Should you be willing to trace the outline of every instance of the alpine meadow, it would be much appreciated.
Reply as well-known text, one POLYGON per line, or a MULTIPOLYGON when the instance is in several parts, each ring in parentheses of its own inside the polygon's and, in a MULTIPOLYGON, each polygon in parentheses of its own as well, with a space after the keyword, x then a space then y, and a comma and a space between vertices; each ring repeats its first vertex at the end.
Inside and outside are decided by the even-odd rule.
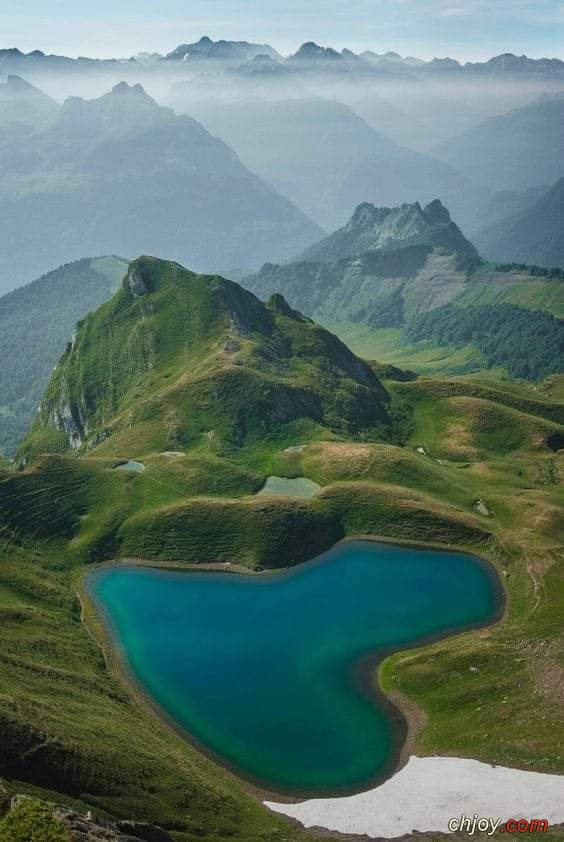
POLYGON ((408 3, 266 3, 122 4, 48 3, 5 4, 0 62, 0 836, 0 842, 302 842, 497 840, 509 833, 564 842, 564 52, 564 17, 557 3, 408 3))

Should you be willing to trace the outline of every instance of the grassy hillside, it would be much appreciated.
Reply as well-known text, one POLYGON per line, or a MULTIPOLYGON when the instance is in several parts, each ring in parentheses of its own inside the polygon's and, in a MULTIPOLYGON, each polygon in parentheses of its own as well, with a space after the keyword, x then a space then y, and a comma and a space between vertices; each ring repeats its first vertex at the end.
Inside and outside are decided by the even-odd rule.
POLYGON ((238 840, 300 838, 299 831, 289 830, 289 824, 269 815, 244 794, 239 784, 155 719, 122 682, 102 656, 98 642, 88 634, 81 619, 81 607, 76 594, 76 577, 70 564, 48 551, 25 551, 1 541, 0 546, 0 586, 2 689, 0 700, 0 776, 9 780, 12 790, 39 792, 57 802, 86 804, 99 815, 157 822, 169 829, 180 842, 203 838, 214 840, 229 838, 238 840))
POLYGON ((363 535, 444 546, 481 553, 497 567, 508 601, 501 623, 394 656, 383 663, 378 680, 402 709, 411 712, 416 753, 469 756, 510 766, 564 773, 559 737, 564 726, 561 690, 564 650, 561 632, 564 408, 562 384, 557 376, 537 385, 465 379, 418 379, 383 365, 377 369, 384 382, 330 334, 293 312, 280 297, 265 305, 232 283, 191 274, 173 264, 142 258, 113 300, 85 320, 57 369, 26 447, 29 461, 23 470, 0 473, 0 658, 4 680, 0 697, 0 773, 9 791, 30 792, 117 819, 141 819, 165 826, 177 842, 279 840, 314 838, 265 810, 242 784, 179 737, 147 708, 123 677, 81 584, 85 571, 94 563, 123 559, 182 567, 230 562, 253 571, 299 563, 347 536, 363 535), (268 476, 310 478, 321 490, 309 499, 257 495, 268 476), (372 426, 357 421, 365 400, 375 413, 372 426), (287 398, 300 389, 299 416, 283 414, 297 405, 287 398), (142 473, 120 469, 131 458, 142 462, 142 473), (71 449, 69 416, 82 436, 71 449), (311 395, 318 399, 319 415, 312 414, 311 395), (70 412, 60 411, 63 394, 70 412))
POLYGON ((484 354, 489 366, 504 367, 512 376, 533 379, 538 379, 564 371, 564 324, 549 313, 538 310, 532 311, 510 304, 484 304, 477 306, 456 307, 451 305, 436 308, 415 318, 406 326, 405 337, 408 342, 429 341, 442 346, 460 345, 470 342, 484 354))
POLYGON ((115 297, 83 321, 54 373, 30 433, 21 451, 24 458, 40 451, 72 447, 104 455, 141 454, 189 449, 225 455, 254 440, 263 450, 269 437, 291 436, 302 427, 318 437, 325 431, 348 433, 387 424, 387 394, 371 368, 355 356, 337 338, 290 309, 281 296, 274 296, 266 306, 235 284, 218 277, 196 275, 174 263, 142 257, 130 265, 129 274, 115 297))

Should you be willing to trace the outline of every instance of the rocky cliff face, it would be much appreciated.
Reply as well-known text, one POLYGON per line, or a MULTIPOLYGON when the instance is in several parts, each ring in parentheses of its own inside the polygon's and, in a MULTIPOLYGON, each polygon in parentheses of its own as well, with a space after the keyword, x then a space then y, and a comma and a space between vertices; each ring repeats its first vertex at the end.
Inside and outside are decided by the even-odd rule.
POLYGON ((437 199, 423 208, 418 202, 411 204, 405 204, 395 208, 377 207, 369 203, 360 204, 347 224, 329 236, 305 250, 299 259, 325 261, 333 259, 345 259, 376 251, 392 251, 409 246, 424 245, 432 248, 439 247, 454 252, 478 257, 477 250, 466 238, 451 218, 448 209, 437 199))

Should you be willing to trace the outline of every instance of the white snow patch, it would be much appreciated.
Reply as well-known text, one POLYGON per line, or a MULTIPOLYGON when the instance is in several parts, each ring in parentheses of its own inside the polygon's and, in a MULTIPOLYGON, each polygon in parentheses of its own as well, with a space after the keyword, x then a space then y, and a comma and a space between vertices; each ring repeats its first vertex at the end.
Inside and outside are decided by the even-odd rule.
POLYGON ((440 757, 419 758, 412 756, 406 766, 378 787, 360 794, 342 797, 314 799, 295 804, 264 801, 271 810, 296 819, 306 827, 319 827, 345 834, 355 834, 392 839, 414 831, 449 833, 449 820, 463 816, 500 819, 502 823, 512 818, 546 819, 550 825, 564 822, 564 776, 517 770, 462 758, 440 757))

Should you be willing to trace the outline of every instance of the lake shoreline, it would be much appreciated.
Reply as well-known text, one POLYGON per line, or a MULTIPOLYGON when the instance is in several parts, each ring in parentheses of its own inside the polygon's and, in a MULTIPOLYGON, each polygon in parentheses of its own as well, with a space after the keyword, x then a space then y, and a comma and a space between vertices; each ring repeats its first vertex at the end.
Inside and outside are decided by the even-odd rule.
POLYGON ((388 780, 405 766, 414 752, 417 736, 426 721, 426 715, 416 703, 398 693, 386 693, 380 686, 379 675, 381 666, 387 658, 398 652, 412 651, 443 639, 494 625, 504 620, 507 609, 507 594, 497 568, 491 560, 469 549, 460 549, 451 545, 409 541, 372 535, 349 535, 332 547, 353 542, 367 542, 422 550, 448 552, 469 556, 484 567, 494 587, 497 610, 494 616, 480 624, 472 623, 466 627, 456 626, 455 630, 447 629, 414 641, 413 646, 384 649, 370 654, 354 665, 355 678, 359 691, 387 713, 396 748, 383 771, 357 785, 335 789, 317 789, 271 788, 265 781, 247 774, 237 766, 211 750, 171 717, 149 693, 134 673, 106 610, 90 591, 85 581, 88 575, 96 570, 129 567, 145 567, 174 572, 193 572, 241 575, 260 577, 286 576, 306 566, 323 564, 326 553, 291 567, 256 570, 234 562, 221 562, 197 564, 146 559, 125 558, 96 563, 78 572, 77 589, 82 609, 81 619, 88 632, 101 648, 108 669, 114 677, 125 683, 138 703, 198 752, 233 778, 249 795, 260 801, 275 799, 282 803, 292 803, 312 798, 345 797, 370 790, 388 780))

